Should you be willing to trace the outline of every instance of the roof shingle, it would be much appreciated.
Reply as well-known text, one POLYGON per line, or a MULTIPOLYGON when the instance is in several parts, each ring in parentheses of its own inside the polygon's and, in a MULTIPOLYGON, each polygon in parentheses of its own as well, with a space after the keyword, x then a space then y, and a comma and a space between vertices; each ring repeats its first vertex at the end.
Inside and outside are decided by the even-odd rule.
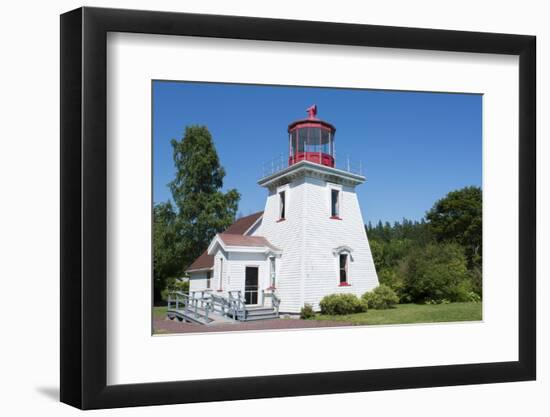
POLYGON ((268 247, 272 249, 277 251, 279 249, 272 245, 265 237, 261 236, 252 236, 240 235, 227 233, 223 233, 218 235, 227 246, 234 246, 257 247, 268 247))
POLYGON ((223 233, 242 235, 249 229, 250 229, 255 222, 263 215, 263 211, 259 211, 261 212, 254 213, 250 215, 237 219, 233 224, 226 229, 223 233))
MULTIPOLYGON (((237 219, 223 234, 231 234, 241 236, 254 225, 255 222, 263 215, 263 211, 262 211, 237 219)), ((207 249, 187 268, 186 272, 211 269, 214 264, 214 255, 208 255, 207 249)), ((224 243, 229 244, 224 241, 224 243)))

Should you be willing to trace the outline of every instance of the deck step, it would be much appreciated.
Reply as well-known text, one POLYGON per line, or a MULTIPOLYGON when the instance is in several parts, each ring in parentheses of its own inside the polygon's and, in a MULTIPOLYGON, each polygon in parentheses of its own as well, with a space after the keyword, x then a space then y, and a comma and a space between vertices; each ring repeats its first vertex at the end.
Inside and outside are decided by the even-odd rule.
POLYGON ((275 309, 271 307, 251 307, 247 309, 246 317, 245 321, 252 321, 270 319, 275 319, 279 317, 275 309))
POLYGON ((261 308, 247 308, 247 315, 250 316, 258 315, 275 314, 275 309, 268 307, 265 307, 261 308))
POLYGON ((247 321, 254 321, 270 319, 277 319, 278 317, 279 316, 275 313, 270 314, 247 316, 248 317, 244 320, 247 321))

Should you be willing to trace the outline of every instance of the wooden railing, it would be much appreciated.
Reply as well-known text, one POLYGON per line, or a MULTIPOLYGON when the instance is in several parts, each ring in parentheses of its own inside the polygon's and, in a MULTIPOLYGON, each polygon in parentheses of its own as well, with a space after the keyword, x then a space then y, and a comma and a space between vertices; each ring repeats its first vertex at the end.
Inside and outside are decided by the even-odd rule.
POLYGON ((187 313, 192 313, 196 319, 204 317, 205 322, 209 322, 209 314, 212 309, 212 302, 202 294, 200 298, 195 296, 195 292, 188 294, 178 291, 174 291, 168 294, 168 302, 167 311, 183 311, 187 313), (199 311, 200 308, 203 311, 199 311))
POLYGON ((273 292, 271 293, 272 301, 272 305, 274 308, 278 317, 279 314, 279 308, 281 301, 281 300, 278 296, 278 295, 273 292))
POLYGON ((228 291, 228 296, 229 296, 228 300, 230 305, 231 313, 233 319, 241 321, 245 320, 247 312, 246 309, 246 305, 244 300, 241 294, 241 291, 228 291))
MULTIPOLYGON (((217 312, 224 316, 232 318, 233 320, 244 321, 247 317, 247 307, 241 291, 228 291, 228 298, 214 294, 208 291, 191 291, 189 294, 178 291, 169 292, 168 299, 168 314, 178 312, 189 316, 191 315, 199 321, 204 318, 204 321, 208 322, 210 312, 217 312)), ((279 312, 280 298, 273 292, 266 292, 262 289, 262 307, 267 297, 270 297, 272 306, 278 316, 279 312)))
POLYGON ((218 295, 212 294, 210 294, 210 299, 212 303, 213 311, 217 311, 223 315, 229 314, 230 310, 230 306, 228 300, 224 297, 218 295))
POLYGON ((266 298, 271 298, 272 307, 274 308, 277 315, 278 317, 279 312, 279 308, 281 301, 281 300, 278 296, 274 291, 267 292, 264 290, 262 290, 262 307, 263 305, 264 307, 266 298))

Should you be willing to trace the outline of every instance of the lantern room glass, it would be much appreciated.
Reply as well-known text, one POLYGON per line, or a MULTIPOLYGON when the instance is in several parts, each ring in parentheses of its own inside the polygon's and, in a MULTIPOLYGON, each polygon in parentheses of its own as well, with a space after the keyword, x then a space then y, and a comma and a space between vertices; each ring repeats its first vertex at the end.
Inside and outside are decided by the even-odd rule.
POLYGON ((305 160, 324 165, 334 167, 334 131, 328 127, 321 124, 306 123, 308 124, 298 125, 290 131, 289 142, 289 165, 305 160))

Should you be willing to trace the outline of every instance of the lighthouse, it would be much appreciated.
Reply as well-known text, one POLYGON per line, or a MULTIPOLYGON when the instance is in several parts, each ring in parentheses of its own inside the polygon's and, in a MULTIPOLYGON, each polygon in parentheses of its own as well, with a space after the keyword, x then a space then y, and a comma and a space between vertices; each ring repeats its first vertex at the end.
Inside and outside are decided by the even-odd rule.
POLYGON ((335 146, 336 127, 326 121, 319 119, 317 106, 313 105, 306 110, 308 116, 287 125, 288 157, 284 159, 284 164, 258 180, 258 185, 268 190, 264 210, 238 220, 223 233, 216 235, 209 247, 188 269, 192 291, 211 291, 220 296, 238 294, 248 306, 266 305, 266 300, 277 299, 277 308, 283 313, 298 313, 306 303, 319 311, 319 301, 328 294, 350 293, 360 296, 378 286, 378 280, 355 188, 367 181, 361 172, 352 172, 347 165, 342 169, 338 168, 335 146))
POLYGON ((377 286, 378 280, 355 188, 365 182, 365 176, 336 168, 335 139, 336 128, 332 124, 317 118, 317 107, 313 106, 307 109, 307 118, 293 122, 288 127, 288 166, 259 180, 258 184, 269 191, 261 224, 257 232, 282 250, 282 256, 278 259, 277 290, 280 295, 282 311, 297 312, 305 304, 310 304, 317 310, 321 299, 326 295, 336 293, 351 293, 359 296, 377 286))

